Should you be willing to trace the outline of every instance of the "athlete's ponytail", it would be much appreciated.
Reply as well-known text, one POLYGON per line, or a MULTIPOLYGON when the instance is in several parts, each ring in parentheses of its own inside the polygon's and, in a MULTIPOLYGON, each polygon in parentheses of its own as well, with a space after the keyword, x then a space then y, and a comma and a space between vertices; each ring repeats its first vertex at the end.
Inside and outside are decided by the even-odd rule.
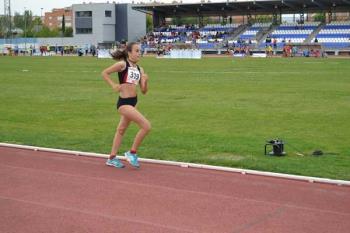
POLYGON ((115 60, 123 60, 121 59, 126 60, 128 57, 128 52, 131 52, 132 50, 133 45, 138 44, 135 42, 131 42, 127 44, 126 48, 117 50, 112 53, 111 54, 112 58, 115 60))
POLYGON ((127 53, 125 49, 119 49, 111 53, 112 58, 115 60, 126 60, 127 58, 127 53))

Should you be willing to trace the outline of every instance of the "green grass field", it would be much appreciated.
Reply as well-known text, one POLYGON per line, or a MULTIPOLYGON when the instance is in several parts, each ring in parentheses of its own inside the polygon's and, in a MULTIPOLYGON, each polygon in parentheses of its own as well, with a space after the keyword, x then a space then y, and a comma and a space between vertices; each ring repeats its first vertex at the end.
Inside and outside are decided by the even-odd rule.
MULTIPOLYGON (((152 123, 152 131, 139 150, 141 157, 191 162, 331 178, 350 180, 350 59, 316 59, 310 58, 284 59, 280 58, 259 59, 206 58, 199 60, 170 60, 147 57, 142 60, 141 64, 150 77, 150 89, 148 94, 144 96, 140 94, 138 108, 152 123), (281 138, 286 142, 285 149, 287 156, 281 157, 264 156, 264 141, 273 138, 281 138), (318 149, 326 153, 320 157, 311 156, 312 151, 318 149), (296 155, 303 152, 305 156, 296 155)), ((3 142, 104 153, 108 154, 119 118, 115 108, 117 96, 101 78, 100 73, 106 67, 112 64, 112 59, 100 60, 88 57, 0 57, 0 141, 3 142)), ((133 125, 127 132, 120 152, 128 149, 138 128, 133 125)))

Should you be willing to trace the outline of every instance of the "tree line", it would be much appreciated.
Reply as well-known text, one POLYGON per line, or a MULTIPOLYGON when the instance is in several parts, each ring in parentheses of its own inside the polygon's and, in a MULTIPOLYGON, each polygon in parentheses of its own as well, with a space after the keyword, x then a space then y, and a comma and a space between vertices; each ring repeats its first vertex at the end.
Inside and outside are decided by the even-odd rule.
POLYGON ((30 10, 26 10, 23 14, 16 12, 15 13, 11 20, 11 32, 9 29, 10 23, 8 19, 4 16, 0 16, 0 38, 19 37, 73 37, 73 29, 70 27, 65 27, 65 18, 63 15, 62 20, 61 27, 57 28, 50 29, 50 28, 44 25, 40 17, 34 16, 30 10))

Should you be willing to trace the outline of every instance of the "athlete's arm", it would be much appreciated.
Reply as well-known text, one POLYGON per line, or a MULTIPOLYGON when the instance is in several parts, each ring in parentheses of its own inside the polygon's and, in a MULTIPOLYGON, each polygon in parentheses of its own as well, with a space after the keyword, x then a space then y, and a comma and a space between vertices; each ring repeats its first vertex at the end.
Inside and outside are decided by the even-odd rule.
POLYGON ((148 89, 148 76, 144 71, 142 67, 140 67, 141 72, 140 87, 142 93, 145 94, 147 93, 148 89))
POLYGON ((110 74, 120 72, 124 70, 126 66, 126 64, 124 61, 120 61, 109 67, 104 70, 103 71, 101 74, 103 78, 112 88, 114 90, 119 92, 120 90, 120 84, 115 83, 112 79, 111 80, 110 74))

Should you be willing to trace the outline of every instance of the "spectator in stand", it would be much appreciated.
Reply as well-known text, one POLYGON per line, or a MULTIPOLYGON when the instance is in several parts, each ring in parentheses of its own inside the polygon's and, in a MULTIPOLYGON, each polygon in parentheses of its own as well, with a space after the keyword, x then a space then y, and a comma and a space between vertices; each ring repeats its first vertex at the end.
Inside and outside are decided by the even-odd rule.
POLYGON ((31 44, 30 46, 30 56, 34 55, 33 54, 33 48, 31 44))
POLYGON ((315 56, 316 58, 320 57, 320 51, 319 50, 315 50, 315 56))
POLYGON ((225 39, 224 48, 228 48, 229 47, 229 43, 227 39, 226 41, 225 39))
POLYGON ((271 35, 268 35, 266 39, 266 44, 272 43, 271 42, 271 35))
POLYGON ((19 52, 19 48, 18 45, 15 45, 14 48, 14 55, 17 56, 18 56, 19 52))
POLYGON ((277 47, 277 40, 275 37, 273 40, 273 47, 276 51, 277 47))
POLYGON ((272 44, 268 45, 268 56, 271 57, 273 56, 273 49, 271 45, 272 44))
POLYGON ((285 46, 285 57, 289 57, 290 53, 289 55, 289 46, 287 43, 285 46))
POLYGON ((297 54, 298 50, 297 46, 292 46, 292 57, 295 57, 297 54))
POLYGON ((84 53, 82 48, 78 48, 78 52, 77 50, 78 56, 82 56, 83 54, 84 53))
POLYGON ((122 50, 126 48, 126 42, 127 44, 126 40, 122 40, 120 44, 120 49, 122 49, 122 50))
POLYGON ((283 52, 282 56, 285 57, 287 57, 286 46, 285 44, 283 47, 283 52))
POLYGON ((95 45, 92 45, 91 48, 91 52, 94 57, 96 54, 96 49, 95 45))

